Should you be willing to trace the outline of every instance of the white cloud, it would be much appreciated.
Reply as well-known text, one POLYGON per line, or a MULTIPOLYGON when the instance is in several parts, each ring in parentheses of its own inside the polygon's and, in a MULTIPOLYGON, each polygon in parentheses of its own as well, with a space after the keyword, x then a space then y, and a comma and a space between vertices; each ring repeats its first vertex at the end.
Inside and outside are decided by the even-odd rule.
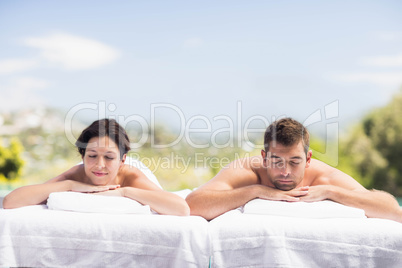
POLYGON ((386 67, 402 67, 402 53, 394 56, 386 56, 370 57, 364 58, 362 61, 363 64, 371 66, 386 67))
POLYGON ((398 87, 402 85, 402 72, 385 72, 383 73, 359 73, 343 75, 338 76, 337 79, 338 80, 345 82, 353 82, 368 83, 375 84, 379 86, 394 87, 398 87))
POLYGON ((112 62, 118 58, 120 53, 113 48, 94 40, 67 34, 61 33, 43 37, 25 38, 24 43, 28 46, 40 49, 43 60, 60 65, 64 68, 70 70, 78 70, 98 68, 112 62))
POLYGON ((44 80, 32 77, 20 77, 9 81, 9 84, 1 84, 0 87, 1 96, 0 101, 0 110, 7 111, 29 107, 36 106, 44 104, 45 101, 41 98, 37 96, 36 91, 44 89, 48 87, 49 83, 44 80))
POLYGON ((202 45, 204 42, 201 38, 195 37, 194 38, 190 38, 185 40, 183 46, 185 48, 196 48, 202 46, 202 45))
POLYGON ((38 62, 36 60, 24 59, 7 59, 9 60, 4 60, 0 61, 0 74, 10 74, 27 70, 32 69, 38 66, 38 62))

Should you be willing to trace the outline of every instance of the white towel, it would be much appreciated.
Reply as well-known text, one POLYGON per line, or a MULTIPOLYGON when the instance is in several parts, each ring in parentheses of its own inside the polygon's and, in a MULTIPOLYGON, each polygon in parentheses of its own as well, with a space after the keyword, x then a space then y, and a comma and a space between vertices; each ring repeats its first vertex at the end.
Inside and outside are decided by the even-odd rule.
POLYGON ((125 197, 109 196, 98 195, 73 192, 56 192, 50 194, 47 203, 48 208, 54 210, 60 210, 81 212, 100 213, 125 214, 151 214, 150 206, 146 205, 145 206, 134 200, 125 197))
POLYGON ((179 196, 184 199, 186 199, 186 198, 192 191, 189 189, 184 189, 182 190, 171 192, 179 196))
POLYGON ((258 199, 254 199, 246 204, 244 207, 244 214, 257 214, 281 216, 305 218, 366 218, 364 210, 343 205, 342 204, 327 200, 316 202, 293 202, 277 201, 258 199))

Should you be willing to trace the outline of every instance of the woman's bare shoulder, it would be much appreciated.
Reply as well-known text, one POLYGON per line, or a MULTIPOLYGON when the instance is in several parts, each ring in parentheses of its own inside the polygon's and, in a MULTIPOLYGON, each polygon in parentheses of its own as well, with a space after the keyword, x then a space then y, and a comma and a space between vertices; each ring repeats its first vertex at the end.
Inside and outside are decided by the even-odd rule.
POLYGON ((44 183, 51 183, 60 181, 67 180, 83 181, 85 176, 84 175, 85 173, 83 164, 79 164, 79 165, 74 166, 69 169, 66 171, 51 179, 44 183))
POLYGON ((134 166, 126 164, 124 164, 120 169, 118 174, 119 180, 119 182, 122 187, 127 186, 132 186, 138 178, 145 177, 146 177, 144 173, 134 166))

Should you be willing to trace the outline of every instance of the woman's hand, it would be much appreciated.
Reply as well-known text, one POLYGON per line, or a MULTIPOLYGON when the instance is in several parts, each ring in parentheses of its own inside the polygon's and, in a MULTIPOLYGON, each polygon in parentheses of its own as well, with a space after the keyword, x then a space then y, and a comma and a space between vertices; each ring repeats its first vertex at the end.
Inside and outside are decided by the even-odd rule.
POLYGON ((70 183, 70 191, 76 192, 89 193, 95 193, 118 189, 121 186, 119 185, 108 185, 102 186, 92 185, 71 180, 70 183))
POLYGON ((116 189, 108 190, 100 192, 95 192, 92 194, 98 195, 113 196, 117 196, 124 197, 124 188, 118 188, 116 189))

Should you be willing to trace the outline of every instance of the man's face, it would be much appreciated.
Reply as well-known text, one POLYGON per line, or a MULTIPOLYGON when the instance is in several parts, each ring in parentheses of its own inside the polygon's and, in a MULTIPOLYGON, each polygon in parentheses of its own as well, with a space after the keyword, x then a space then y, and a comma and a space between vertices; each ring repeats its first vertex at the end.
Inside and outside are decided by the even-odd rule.
POLYGON ((267 170, 268 178, 276 188, 287 191, 295 188, 300 185, 304 177, 305 168, 309 167, 312 151, 307 152, 307 158, 303 147, 302 140, 298 143, 290 146, 285 146, 277 142, 270 142, 268 153, 262 150, 263 163, 267 170))

